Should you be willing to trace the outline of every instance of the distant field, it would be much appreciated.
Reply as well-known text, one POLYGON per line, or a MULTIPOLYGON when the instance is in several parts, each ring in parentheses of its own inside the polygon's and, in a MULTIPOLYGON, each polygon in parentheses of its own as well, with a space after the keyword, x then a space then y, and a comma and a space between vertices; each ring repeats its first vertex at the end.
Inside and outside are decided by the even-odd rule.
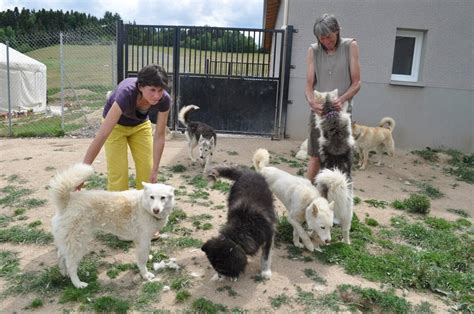
MULTIPOLYGON (((66 88, 80 88, 84 86, 95 86, 99 85, 111 89, 115 84, 112 78, 113 73, 116 72, 116 50, 109 45, 95 45, 91 46, 81 45, 64 45, 63 51, 66 78, 65 83, 66 88)), ((206 58, 219 62, 210 69, 211 73, 226 74, 228 70, 227 63, 233 62, 239 65, 234 64, 232 70, 234 74, 248 74, 261 75, 263 67, 268 72, 268 66, 262 64, 270 62, 269 54, 260 53, 224 53, 213 51, 206 51, 186 48, 181 50, 180 67, 180 72, 192 72, 205 73, 206 58), (249 65, 242 66, 242 62, 249 65)), ((134 57, 135 62, 129 62, 129 69, 136 71, 140 68, 143 60, 145 64, 152 63, 157 63, 164 66, 168 72, 172 72, 173 56, 173 47, 154 47, 154 49, 145 49, 141 46, 129 46, 129 58, 134 57)), ((60 89, 60 49, 58 45, 28 52, 29 56, 47 65, 47 79, 48 89, 60 89)))

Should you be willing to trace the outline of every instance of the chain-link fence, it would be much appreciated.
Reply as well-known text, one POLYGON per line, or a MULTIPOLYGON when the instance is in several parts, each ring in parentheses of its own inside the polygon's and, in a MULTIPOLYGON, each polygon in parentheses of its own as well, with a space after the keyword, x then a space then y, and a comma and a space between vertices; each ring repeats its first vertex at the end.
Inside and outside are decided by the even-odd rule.
POLYGON ((10 38, 5 42, 0 44, 0 137, 27 137, 72 135, 83 136, 93 136, 100 122, 102 110, 107 92, 116 86, 116 36, 115 25, 101 27, 82 29, 68 32, 39 34, 10 38))

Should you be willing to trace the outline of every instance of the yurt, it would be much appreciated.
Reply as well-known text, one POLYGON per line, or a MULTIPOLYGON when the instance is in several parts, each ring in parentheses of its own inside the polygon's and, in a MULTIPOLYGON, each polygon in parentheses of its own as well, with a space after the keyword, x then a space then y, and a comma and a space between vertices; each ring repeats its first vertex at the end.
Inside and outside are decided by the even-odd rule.
MULTIPOLYGON (((47 69, 44 64, 12 48, 8 48, 9 60, 10 101, 12 112, 21 112, 33 110, 34 112, 46 110, 47 80, 47 69)), ((8 78, 7 55, 7 46, 0 42, 0 112, 8 112, 8 78)))

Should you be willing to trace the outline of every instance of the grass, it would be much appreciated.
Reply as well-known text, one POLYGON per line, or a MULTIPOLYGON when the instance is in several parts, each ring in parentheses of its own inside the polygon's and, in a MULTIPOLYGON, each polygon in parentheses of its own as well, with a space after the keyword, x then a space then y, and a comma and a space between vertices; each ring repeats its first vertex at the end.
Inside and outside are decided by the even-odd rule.
POLYGON ((10 278, 19 272, 19 260, 17 256, 17 253, 11 251, 3 250, 0 253, 0 277, 9 278, 10 278))
POLYGON ((462 217, 466 218, 470 217, 469 213, 465 210, 463 209, 449 208, 447 209, 446 210, 446 211, 457 214, 458 215, 462 217))
POLYGON ((367 199, 369 200, 364 200, 365 203, 369 204, 369 207, 372 207, 385 209, 386 207, 389 203, 387 201, 372 199, 367 199))
POLYGON ((159 298, 159 296, 162 290, 163 290, 164 284, 160 282, 147 282, 145 283, 144 283, 141 289, 139 294, 134 303, 134 307, 140 310, 151 310, 146 307, 150 304, 149 303, 153 301, 158 301, 155 299, 159 298))
POLYGON ((394 200, 390 205, 396 209, 403 210, 407 210, 413 213, 428 214, 430 210, 431 203, 429 199, 426 195, 422 194, 418 194, 414 193, 416 194, 411 194, 408 198, 401 201, 399 200, 394 200))
POLYGON ((277 309, 286 304, 290 304, 291 300, 291 298, 284 294, 280 294, 275 297, 269 297, 272 308, 277 309))
POLYGON ((103 313, 108 312, 106 313, 111 313, 111 312, 119 314, 126 314, 130 308, 129 302, 109 296, 104 296, 98 298, 93 301, 92 306, 92 307, 96 312, 103 313))
POLYGON ((326 279, 325 279, 319 275, 316 271, 312 269, 307 268, 303 270, 303 271, 306 277, 317 283, 323 284, 326 285, 327 283, 326 279))
POLYGON ((443 193, 438 189, 429 184, 429 183, 424 182, 422 183, 417 184, 420 189, 419 193, 423 194, 431 198, 432 199, 436 199, 440 198, 444 196, 444 193, 443 193))
POLYGON ((115 249, 123 250, 125 252, 129 251, 133 244, 133 242, 129 241, 120 240, 118 237, 112 234, 104 233, 101 232, 96 235, 96 238, 110 248, 115 249))
POLYGON ((6 242, 20 244, 35 244, 44 245, 52 243, 53 238, 52 234, 39 230, 34 227, 22 226, 12 226, 14 227, 0 229, 0 243, 4 243, 6 242))
POLYGON ((199 313, 203 313, 212 314, 222 312, 227 312, 228 308, 224 305, 216 303, 214 303, 211 301, 203 297, 200 297, 193 302, 191 307, 192 311, 199 313))

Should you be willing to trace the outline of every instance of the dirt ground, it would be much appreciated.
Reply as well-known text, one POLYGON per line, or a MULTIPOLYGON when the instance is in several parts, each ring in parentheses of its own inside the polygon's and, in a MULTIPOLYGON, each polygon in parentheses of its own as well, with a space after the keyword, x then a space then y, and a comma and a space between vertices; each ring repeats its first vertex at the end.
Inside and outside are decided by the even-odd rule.
MULTIPOLYGON (((380 289, 381 283, 369 281, 360 277, 346 274, 343 268, 314 261, 309 265, 303 261, 287 259, 286 247, 275 247, 272 266, 273 277, 269 281, 258 283, 252 279, 259 271, 259 256, 252 257, 246 271, 237 282, 215 282, 210 280, 214 273, 202 251, 196 248, 178 249, 172 257, 194 278, 190 289, 191 299, 183 304, 176 304, 174 291, 163 292, 153 307, 175 311, 189 308, 191 302, 198 297, 204 297, 232 308, 237 307, 252 311, 275 312, 302 312, 302 307, 294 301, 277 309, 271 307, 270 298, 283 294, 294 297, 299 286, 306 291, 312 291, 316 296, 331 293, 338 285, 345 284, 380 289), (307 268, 312 268, 327 281, 327 285, 317 285, 302 272, 307 268), (229 286, 237 293, 237 297, 218 290, 221 286, 229 286)), ((385 156, 381 167, 376 167, 372 161, 366 170, 354 172, 354 194, 364 200, 369 199, 384 200, 390 202, 396 199, 402 200, 420 189, 412 182, 428 182, 444 193, 444 197, 431 201, 431 215, 455 221, 459 216, 445 210, 451 208, 465 209, 473 217, 473 187, 443 173, 443 161, 437 164, 429 164, 407 151, 398 150, 393 158, 385 156), (392 162, 394 167, 387 167, 392 162)), ((48 199, 46 188, 49 181, 56 171, 62 170, 81 160, 91 139, 50 138, 46 139, 0 139, 0 188, 9 185, 7 178, 15 175, 26 183, 21 186, 33 190, 32 198, 48 199)), ((214 163, 229 162, 250 166, 253 152, 260 147, 267 148, 272 154, 291 158, 298 149, 300 142, 289 140, 273 141, 267 138, 233 137, 219 137, 217 144, 217 151, 214 155, 214 163)), ((39 270, 56 265, 56 255, 54 245, 17 245, 9 243, 0 243, 1 249, 19 252, 21 271, 39 270)), ((189 160, 186 143, 183 136, 179 135, 167 142, 161 165, 166 167, 181 164, 188 170, 182 174, 175 174, 167 183, 177 186, 184 184, 183 174, 193 177, 200 173, 200 167, 189 160)), ((225 220, 225 210, 215 211, 198 204, 191 204, 178 199, 176 206, 184 211, 189 216, 207 213, 213 216, 211 220, 214 228, 205 231, 199 230, 191 235, 203 241, 217 234, 218 228, 225 220)), ((414 305, 427 301, 436 307, 436 312, 448 312, 450 307, 437 295, 429 292, 411 290, 407 291, 397 290, 397 294, 405 298, 414 305)), ((373 208, 363 201, 354 207, 355 214, 360 218, 370 216, 383 225, 389 225, 391 216, 400 215, 400 211, 390 208, 373 208)), ((48 201, 44 206, 31 209, 26 213, 28 220, 10 224, 24 224, 40 219, 44 231, 51 232, 50 221, 55 212, 48 201)), ((6 297, 1 300, 1 313, 25 312, 24 308, 37 296, 31 294, 6 297)), ((61 312, 66 309, 78 311, 79 303, 60 304, 57 296, 49 298, 38 312, 61 312)), ((122 288, 131 290, 140 288, 142 281, 134 271, 130 270, 114 281, 122 288)), ((134 249, 127 253, 117 250, 110 251, 107 260, 134 263, 134 249)), ((211 189, 209 198, 215 204, 225 204, 226 194, 211 189)), ((106 167, 104 155, 102 151, 93 165, 98 172, 105 173, 106 167)), ((298 170, 282 163, 276 166, 294 174, 298 170)), ((286 209, 276 200, 278 215, 283 215, 286 209)), ((98 282, 110 284, 111 280, 101 273, 98 282)), ((12 215, 12 208, 0 208, 0 214, 12 215)), ((0 291, 6 288, 7 282, 0 277, 0 291)), ((155 241, 153 246, 160 245, 155 241)))

